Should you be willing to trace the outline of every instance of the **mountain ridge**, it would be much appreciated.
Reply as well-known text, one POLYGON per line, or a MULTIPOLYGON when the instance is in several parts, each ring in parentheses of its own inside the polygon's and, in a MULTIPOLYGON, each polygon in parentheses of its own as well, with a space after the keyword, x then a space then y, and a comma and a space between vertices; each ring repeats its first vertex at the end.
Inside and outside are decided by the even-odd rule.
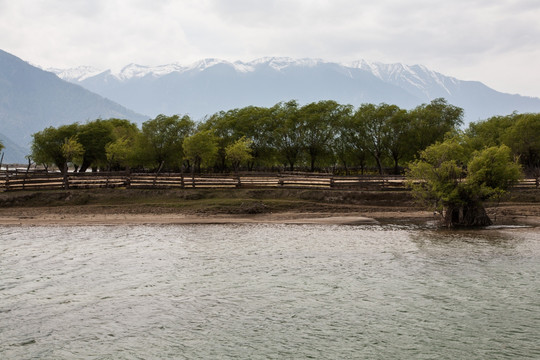
POLYGON ((24 156, 20 158, 20 152, 25 150, 28 155, 32 134, 49 126, 58 126, 75 122, 82 122, 99 118, 121 117, 140 123, 148 118, 132 111, 121 105, 92 92, 79 85, 62 80, 52 73, 42 70, 7 52, 0 50, 0 131, 4 138, 18 145, 18 149, 5 149, 6 154, 14 150, 11 161, 24 162, 24 156))
POLYGON ((387 102, 406 108, 411 108, 440 97, 446 98, 449 103, 465 108, 465 122, 475 121, 497 115, 505 115, 515 111, 525 112, 540 111, 540 98, 503 93, 490 88, 480 82, 461 80, 430 69, 422 65, 389 64, 359 60, 348 63, 343 63, 307 58, 297 59, 285 57, 266 57, 248 61, 229 61, 213 58, 203 59, 187 65, 176 63, 154 66, 130 64, 118 71, 78 68, 80 69, 54 70, 58 76, 140 112, 154 116, 160 113, 186 113, 198 118, 220 111, 249 105, 270 106, 278 102, 295 99, 302 103, 329 99, 356 106, 366 102, 387 102))

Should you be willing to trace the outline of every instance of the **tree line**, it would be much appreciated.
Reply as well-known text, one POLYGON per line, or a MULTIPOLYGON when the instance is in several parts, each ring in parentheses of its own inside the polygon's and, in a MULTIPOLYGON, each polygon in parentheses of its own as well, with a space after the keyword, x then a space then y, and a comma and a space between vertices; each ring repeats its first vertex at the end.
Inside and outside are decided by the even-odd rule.
POLYGON ((400 173, 406 164, 418 157, 420 152, 430 146, 460 132, 465 136, 471 149, 480 149, 487 146, 506 144, 525 166, 532 169, 540 166, 539 114, 514 114, 473 123, 462 132, 463 110, 448 103, 443 99, 437 99, 410 110, 387 104, 363 104, 357 108, 332 101, 318 101, 301 106, 295 101, 281 102, 271 107, 250 106, 216 113, 197 123, 187 115, 160 115, 143 123, 141 128, 125 119, 99 119, 87 122, 47 128, 33 135, 31 160, 46 167, 54 165, 64 172, 70 163, 78 171, 102 169, 118 170, 127 168, 160 171, 213 171, 286 169, 291 170, 331 170, 346 173, 354 170, 363 173, 369 169, 381 174, 385 172, 400 173))

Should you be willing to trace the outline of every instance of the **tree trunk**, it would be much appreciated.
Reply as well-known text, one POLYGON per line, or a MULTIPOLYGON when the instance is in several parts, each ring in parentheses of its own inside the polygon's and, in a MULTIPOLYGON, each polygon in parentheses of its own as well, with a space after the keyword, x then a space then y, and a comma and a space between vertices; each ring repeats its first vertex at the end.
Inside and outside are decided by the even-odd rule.
POLYGON ((399 159, 396 157, 394 157, 394 173, 395 175, 399 175, 400 174, 399 167, 399 159))
POLYGON ((375 157, 376 161, 379 174, 379 175, 383 175, 383 170, 381 161, 379 157, 375 157))
POLYGON ((480 227, 492 225, 492 221, 487 214, 483 205, 479 203, 474 203, 461 206, 449 206, 445 211, 443 221, 443 225, 447 227, 480 227))

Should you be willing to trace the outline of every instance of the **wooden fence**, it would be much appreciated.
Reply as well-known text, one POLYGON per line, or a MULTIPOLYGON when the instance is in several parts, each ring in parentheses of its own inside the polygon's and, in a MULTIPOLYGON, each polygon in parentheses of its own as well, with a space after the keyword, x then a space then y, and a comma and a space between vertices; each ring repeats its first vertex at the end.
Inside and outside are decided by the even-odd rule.
MULTIPOLYGON (((215 188, 299 188, 332 189, 381 190, 389 191, 406 189, 404 177, 400 176, 377 176, 371 175, 349 176, 335 176, 328 174, 298 173, 256 173, 196 175, 176 173, 164 173, 160 174, 146 173, 112 172, 80 173, 69 173, 65 176, 60 173, 47 173, 43 171, 32 171, 11 170, 0 172, 0 191, 72 189, 107 188, 123 187, 127 188, 160 189, 215 188)), ((518 188, 535 188, 535 179, 526 179, 519 183, 518 188)))

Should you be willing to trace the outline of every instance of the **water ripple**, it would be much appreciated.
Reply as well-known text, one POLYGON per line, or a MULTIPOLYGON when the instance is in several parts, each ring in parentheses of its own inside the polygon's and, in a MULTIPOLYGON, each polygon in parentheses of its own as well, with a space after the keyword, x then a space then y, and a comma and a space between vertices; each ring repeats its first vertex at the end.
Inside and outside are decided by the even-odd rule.
POLYGON ((531 228, 449 232, 412 227, 376 226, 251 225, 186 225, 176 226, 5 227, 0 234, 0 358, 96 359, 199 358, 436 358, 440 359, 473 358, 507 359, 540 357, 540 311, 538 278, 540 274, 540 235, 531 228))

